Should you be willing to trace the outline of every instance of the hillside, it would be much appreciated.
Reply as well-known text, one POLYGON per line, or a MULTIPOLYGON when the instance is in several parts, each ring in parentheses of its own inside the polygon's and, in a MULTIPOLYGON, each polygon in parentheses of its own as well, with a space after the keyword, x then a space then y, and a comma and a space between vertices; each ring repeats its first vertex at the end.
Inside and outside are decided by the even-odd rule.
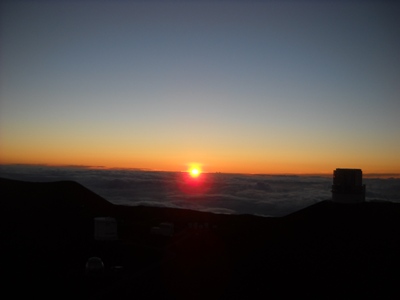
POLYGON ((330 298, 360 296, 383 298, 394 298, 400 295, 397 288, 400 266, 400 204, 390 203, 367 203, 347 205, 324 201, 281 218, 267 218, 248 215, 223 215, 179 209, 140 206, 136 207, 116 206, 75 182, 32 183, 5 179, 0 179, 0 186, 2 268, 7 276, 4 286, 18 295, 28 288, 33 295, 51 296, 56 289, 60 296, 90 298, 116 299, 153 297, 167 299, 221 299, 266 296, 283 296, 294 292, 299 296, 330 298), (94 217, 112 216, 117 220, 119 241, 103 242, 94 240, 94 217), (105 268, 104 275, 94 278, 85 275, 85 265, 88 257, 97 256, 103 260, 105 268), (162 222, 173 222, 175 234, 171 237, 151 234, 151 228, 162 222))

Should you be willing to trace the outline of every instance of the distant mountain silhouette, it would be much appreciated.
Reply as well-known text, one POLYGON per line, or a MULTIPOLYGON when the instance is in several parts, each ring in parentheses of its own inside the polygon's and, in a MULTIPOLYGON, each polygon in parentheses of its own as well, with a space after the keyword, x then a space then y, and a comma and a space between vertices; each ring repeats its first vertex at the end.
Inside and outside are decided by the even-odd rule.
POLYGON ((2 269, 7 279, 3 280, 4 287, 15 295, 24 294, 28 288, 31 295, 51 296, 56 289, 61 296, 105 299, 142 298, 183 299, 231 299, 281 297, 292 295, 316 298, 335 298, 364 297, 393 299, 399 297, 398 284, 400 275, 400 203, 372 203, 342 204, 324 201, 281 218, 268 218, 249 215, 223 215, 180 209, 141 206, 135 207, 116 206, 75 182, 31 183, 0 178, 0 189, 2 269), (114 242, 101 242, 94 239, 94 217, 110 216, 117 220, 119 241, 114 242), (98 256, 104 261, 105 271, 103 277, 94 279, 85 276, 85 265, 88 257, 98 256), (163 222, 174 223, 174 237, 168 237, 151 234, 151 228, 163 222))

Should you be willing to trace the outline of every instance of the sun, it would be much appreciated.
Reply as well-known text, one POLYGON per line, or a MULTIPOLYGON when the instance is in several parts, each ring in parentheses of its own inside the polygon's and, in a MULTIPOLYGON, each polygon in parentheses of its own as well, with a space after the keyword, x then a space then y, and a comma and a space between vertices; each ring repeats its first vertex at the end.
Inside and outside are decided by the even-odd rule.
POLYGON ((188 170, 189 175, 193 178, 200 177, 198 176, 202 173, 200 165, 196 163, 197 164, 193 163, 189 165, 188 170))
POLYGON ((197 168, 191 168, 190 171, 190 176, 193 177, 198 177, 200 174, 201 173, 199 169, 197 168))

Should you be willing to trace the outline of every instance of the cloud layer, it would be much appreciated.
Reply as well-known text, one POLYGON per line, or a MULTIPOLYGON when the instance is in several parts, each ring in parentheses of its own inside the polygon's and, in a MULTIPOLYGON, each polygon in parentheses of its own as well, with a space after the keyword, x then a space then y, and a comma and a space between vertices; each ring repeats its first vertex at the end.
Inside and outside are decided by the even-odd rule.
MULTIPOLYGON (((86 167, 59 167, 16 165, 0 165, 0 177, 31 181, 49 181, 70 180, 77 181, 114 204, 125 205, 142 205, 183 208, 219 213, 236 214, 252 214, 264 216, 282 216, 331 197, 330 191, 332 182, 331 177, 315 176, 283 176, 261 175, 225 174, 203 174, 197 179, 190 178, 186 173, 164 172, 157 172, 121 169, 98 169, 86 167)), ((363 180, 367 187, 367 200, 380 200, 400 202, 400 178, 367 178, 363 180)))

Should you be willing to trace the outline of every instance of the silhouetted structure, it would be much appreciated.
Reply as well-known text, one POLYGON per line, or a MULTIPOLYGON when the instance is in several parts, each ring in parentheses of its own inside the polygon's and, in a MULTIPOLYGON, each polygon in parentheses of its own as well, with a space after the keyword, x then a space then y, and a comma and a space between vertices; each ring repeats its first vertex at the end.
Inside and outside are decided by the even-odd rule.
POLYGON ((365 185, 362 184, 362 169, 351 169, 337 168, 333 174, 332 199, 334 202, 345 203, 359 203, 365 201, 365 185))

